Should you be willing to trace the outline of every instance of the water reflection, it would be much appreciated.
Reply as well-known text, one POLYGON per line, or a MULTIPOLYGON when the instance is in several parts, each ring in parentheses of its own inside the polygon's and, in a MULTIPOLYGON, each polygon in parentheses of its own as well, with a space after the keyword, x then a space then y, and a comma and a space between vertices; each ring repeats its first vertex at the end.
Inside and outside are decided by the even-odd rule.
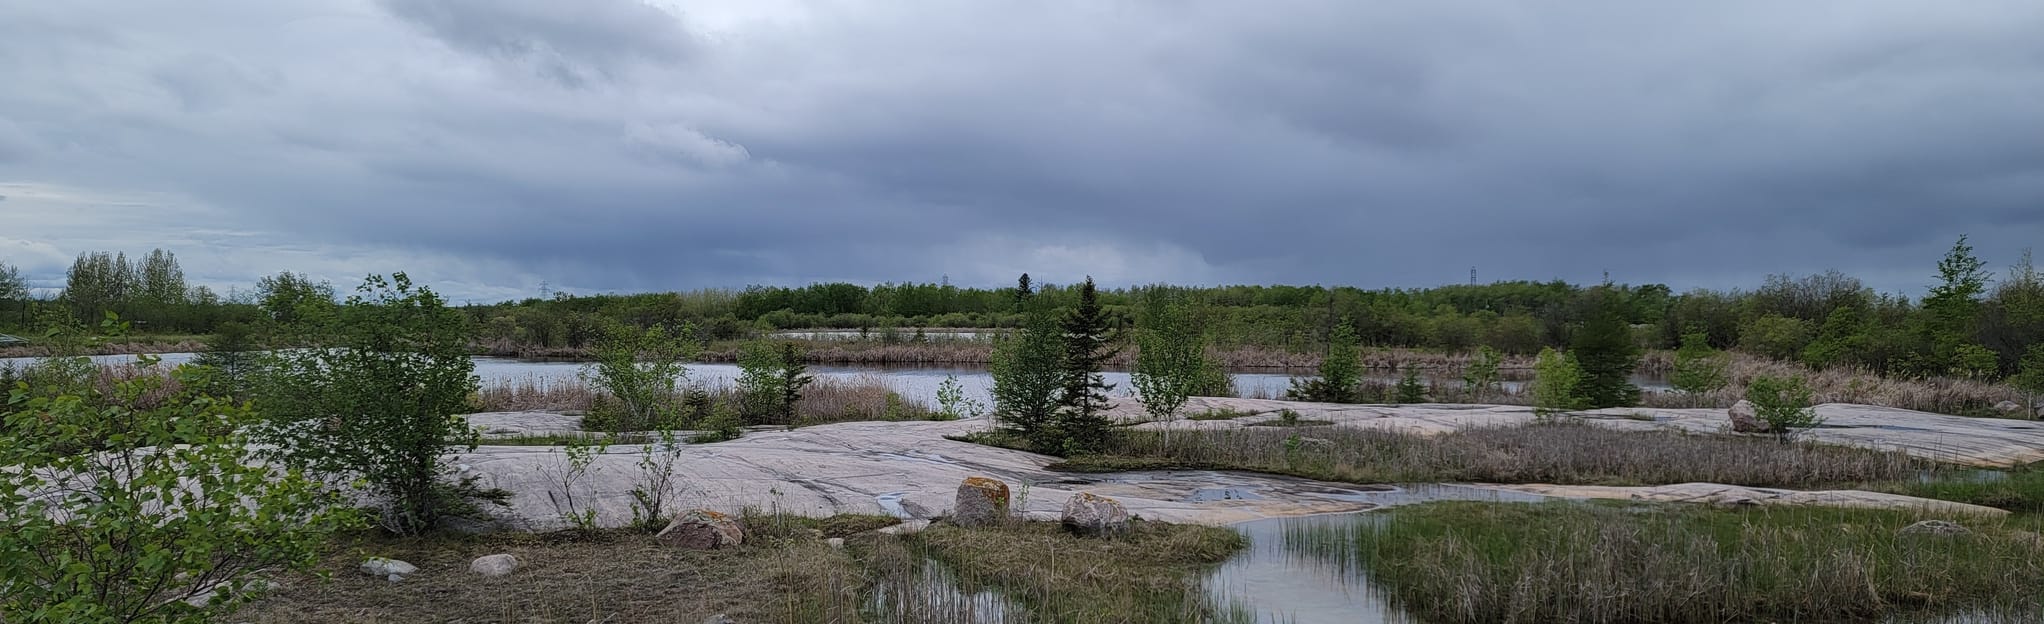
MULTIPOLYGON (((1285 623, 1410 624, 1419 621, 1393 607, 1379 590, 1373 587, 1345 541, 1328 537, 1347 535, 1385 520, 1383 513, 1365 512, 1256 520, 1234 526, 1250 539, 1250 546, 1216 570, 1208 581, 1208 590, 1219 603, 1254 617, 1255 622, 1271 624, 1285 623)), ((1384 507, 1447 500, 1503 502, 1538 502, 1547 499, 1537 495, 1466 486, 1427 484, 1372 491, 1354 490, 1329 496, 1384 507)))

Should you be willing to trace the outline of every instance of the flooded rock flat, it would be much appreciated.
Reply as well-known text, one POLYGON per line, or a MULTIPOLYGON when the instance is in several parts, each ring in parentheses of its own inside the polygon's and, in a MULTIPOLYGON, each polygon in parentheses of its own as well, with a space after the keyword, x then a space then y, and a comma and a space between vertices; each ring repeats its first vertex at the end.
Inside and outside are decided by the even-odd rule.
MULTIPOLYGON (((1035 519, 1054 519, 1065 498, 1084 490, 1120 499, 1132 514, 1149 519, 1217 525, 1267 518, 1356 511, 1383 504, 1370 487, 1268 475, 1212 471, 1149 471, 1096 475, 1048 471, 1054 457, 946 439, 992 426, 985 419, 947 422, 862 422, 814 426, 793 430, 759 430, 725 443, 677 446, 674 468, 679 488, 671 500, 677 508, 705 508, 733 512, 748 508, 818 516, 842 513, 884 513, 923 520, 949 513, 957 483, 970 476, 997 477, 1015 488, 1015 511, 1035 519)), ((1839 426, 1811 433, 1822 441, 1935 453, 1939 458, 1985 464, 1994 459, 2044 455, 2044 439, 1993 436, 2023 431, 1998 422, 1859 406, 1828 405, 1819 409, 1839 426), (1934 438, 1882 426, 1900 423, 1943 432, 1934 438)), ((510 529, 546 530, 565 526, 547 493, 555 489, 567 460, 558 447, 483 446, 456 461, 487 486, 503 488, 515 494, 501 516, 510 529)), ((1714 502, 1736 499, 1753 503, 1869 507, 1934 506, 1971 514, 1993 514, 1996 510, 1897 495, 1855 491, 1801 492, 1700 484, 1644 488, 1570 488, 1540 485, 1467 487, 1565 497, 1714 502)), ((1336 406, 1241 399, 1199 399, 1191 410, 1221 407, 1272 412, 1286 408, 1349 427, 1384 427, 1424 434, 1481 426, 1508 426, 1533 422, 1529 409, 1505 406, 1336 406)), ((577 504, 595 512, 599 526, 627 524, 645 445, 625 444, 608 447, 577 484, 577 504)), ((1650 421, 1608 411, 1583 413, 1585 420, 1607 426, 1707 431, 1715 410, 1640 410, 1650 421)), ((579 428, 573 418, 541 413, 476 414, 473 422, 487 430, 526 434, 567 433, 579 428)), ((1141 426, 1200 428, 1241 426, 1253 416, 1229 421, 1179 421, 1141 426)), ((1126 416, 1132 407, 1119 401, 1114 410, 1126 416)))

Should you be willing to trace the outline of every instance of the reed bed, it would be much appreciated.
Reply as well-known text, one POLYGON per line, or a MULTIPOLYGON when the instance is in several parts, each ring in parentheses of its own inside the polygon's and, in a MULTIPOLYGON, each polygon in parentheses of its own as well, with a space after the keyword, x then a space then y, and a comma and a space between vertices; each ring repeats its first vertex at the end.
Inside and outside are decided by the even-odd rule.
MULTIPOLYGON (((934 417, 934 411, 923 402, 902 397, 881 375, 861 375, 848 378, 818 378, 806 387, 795 409, 801 424, 821 424, 834 422, 924 420, 934 417)), ((508 411, 588 412, 608 395, 583 380, 531 376, 483 387, 475 396, 470 408, 480 412, 508 411)), ((741 400, 737 390, 725 383, 704 388, 713 404, 736 407, 741 400)), ((685 393, 678 392, 671 398, 677 406, 685 401, 685 393)))
POLYGON ((1478 482, 1604 485, 1656 485, 1693 482, 1708 482, 1757 487, 1815 487, 1912 479, 1935 466, 1900 453, 1804 443, 1786 444, 1767 439, 1656 432, 1622 431, 1566 422, 1518 427, 1481 428, 1428 437, 1388 431, 1347 428, 1251 428, 1171 432, 1125 431, 1103 454, 1068 458, 1057 469, 1103 471, 1158 468, 1235 469, 1356 483, 1478 482))
POLYGON ((1943 615, 1965 611, 1969 622, 2033 622, 2044 613, 2044 545, 2036 519, 1965 520, 1971 532, 1963 535, 1905 535, 1901 529, 1926 518, 1913 512, 1828 508, 1713 508, 1689 505, 1443 503, 1395 509, 1386 521, 1347 527, 1306 528, 1286 534, 1287 551, 1366 574, 1397 606, 1436 623, 1695 624, 1758 621, 1843 622, 1890 621, 1941 621, 1943 615))
MULTIPOLYGON (((94 344, 84 347, 84 355, 162 354, 167 353, 183 353, 200 352, 206 350, 206 344, 197 337, 186 336, 151 340, 137 340, 94 344)), ((35 357, 47 357, 56 354, 48 347, 31 345, 0 348, 0 358, 35 357)))

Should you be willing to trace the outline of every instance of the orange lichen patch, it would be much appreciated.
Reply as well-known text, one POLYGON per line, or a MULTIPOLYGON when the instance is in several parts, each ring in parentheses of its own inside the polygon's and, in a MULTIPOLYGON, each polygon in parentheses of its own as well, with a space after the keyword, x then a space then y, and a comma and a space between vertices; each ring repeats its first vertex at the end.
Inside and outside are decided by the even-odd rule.
POLYGON ((997 501, 1006 501, 1009 497, 1009 488, 1003 481, 986 477, 975 476, 965 479, 962 483, 963 487, 971 488, 980 492, 990 500, 997 501))

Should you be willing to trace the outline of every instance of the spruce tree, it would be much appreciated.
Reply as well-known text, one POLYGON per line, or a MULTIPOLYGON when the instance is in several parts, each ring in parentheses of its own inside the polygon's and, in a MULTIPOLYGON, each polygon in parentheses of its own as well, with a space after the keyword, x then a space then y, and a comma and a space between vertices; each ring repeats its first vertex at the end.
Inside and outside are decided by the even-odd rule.
POLYGON ((783 422, 791 425, 797 422, 796 407, 802 396, 802 390, 814 380, 813 376, 807 374, 802 349, 793 342, 785 342, 781 344, 780 357, 781 361, 780 380, 781 401, 779 405, 783 422))
POLYGON ((1094 281, 1089 276, 1079 289, 1078 306, 1066 315, 1063 326, 1064 343, 1062 388, 1058 424, 1065 453, 1079 453, 1098 450, 1104 446, 1111 424, 1102 413, 1108 406, 1107 392, 1114 387, 1104 382, 1099 372, 1112 356, 1107 316, 1099 303, 1094 281))
POLYGON ((1640 358, 1640 350, 1633 337, 1630 324, 1621 301, 1612 287, 1607 285, 1595 288, 1588 292, 1590 308, 1587 320, 1574 334, 1570 354, 1581 370, 1582 378, 1576 390, 1586 409, 1632 406, 1638 401, 1639 390, 1628 381, 1640 358))
POLYGON ((1017 313, 1026 311, 1027 306, 1034 293, 1031 278, 1027 273, 1022 273, 1018 279, 1017 286, 1014 293, 1014 308, 1017 313))

